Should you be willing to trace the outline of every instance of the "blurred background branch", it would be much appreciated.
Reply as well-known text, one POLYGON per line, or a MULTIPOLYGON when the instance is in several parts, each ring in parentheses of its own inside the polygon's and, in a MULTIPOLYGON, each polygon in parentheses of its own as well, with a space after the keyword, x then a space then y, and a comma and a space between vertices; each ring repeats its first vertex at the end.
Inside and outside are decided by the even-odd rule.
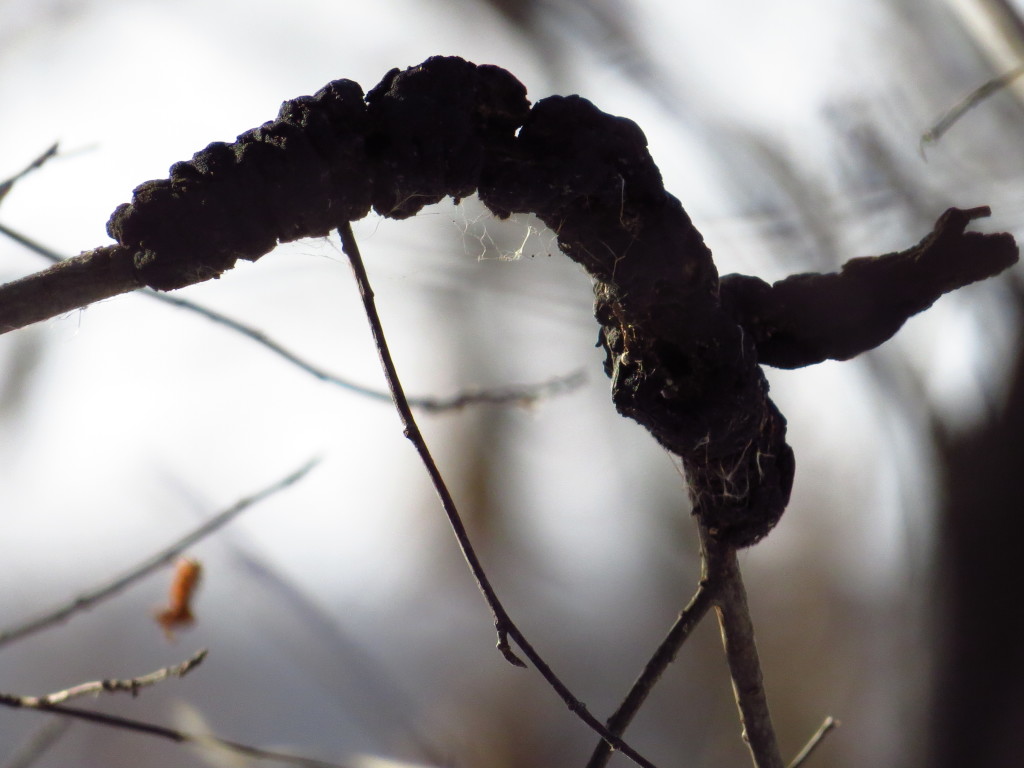
POLYGON ((98 603, 114 596, 141 579, 178 558, 182 552, 218 530, 255 504, 299 481, 318 464, 319 460, 315 458, 284 478, 251 496, 242 499, 134 566, 120 576, 79 594, 69 601, 34 618, 17 624, 0 632, 0 646, 13 642, 66 621, 76 613, 90 609, 98 603))

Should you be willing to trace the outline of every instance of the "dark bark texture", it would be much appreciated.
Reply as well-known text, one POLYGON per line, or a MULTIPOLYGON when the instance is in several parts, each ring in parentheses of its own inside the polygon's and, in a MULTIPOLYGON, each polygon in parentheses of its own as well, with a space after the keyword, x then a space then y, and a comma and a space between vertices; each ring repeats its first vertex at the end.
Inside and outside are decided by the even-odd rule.
POLYGON ((948 211, 927 238, 908 252, 852 261, 838 275, 799 275, 771 286, 754 277, 730 276, 720 281, 710 250, 677 199, 665 190, 641 129, 633 121, 605 114, 581 96, 549 97, 530 106, 523 86, 505 70, 437 56, 405 71, 393 70, 364 97, 360 87, 347 79, 333 82, 314 95, 285 102, 277 119, 239 136, 235 143, 216 143, 171 168, 169 179, 145 182, 112 216, 107 230, 131 254, 137 281, 165 291, 218 276, 239 258, 255 260, 281 242, 322 235, 373 210, 385 216, 402 219, 447 196, 459 199, 474 192, 499 218, 518 212, 534 213, 557 234, 562 251, 594 277, 599 338, 616 408, 648 429, 686 468, 695 511, 712 535, 729 546, 747 546, 759 540, 776 524, 789 500, 795 460, 785 438, 787 423, 770 399, 761 363, 794 368, 827 359, 845 359, 887 340, 909 316, 924 309, 946 291, 995 274, 1016 261, 1017 249, 1012 236, 965 233, 966 224, 988 210, 948 211))
MULTIPOLYGON (((1024 537, 1024 486, 1021 482, 1024 457, 1024 347, 1019 340, 1006 367, 1010 372, 1008 390, 970 431, 951 433, 936 420, 934 425, 944 491, 936 519, 937 561, 933 568, 934 587, 931 591, 940 609, 933 633, 937 652, 936 677, 932 692, 930 752, 924 764, 932 768, 1015 768, 1024 765, 1024 701, 1019 694, 1024 680, 1024 614, 1014 602, 1023 582, 1020 547, 1024 537)), ((1019 310, 1024 309, 1024 289, 1017 283, 1018 335, 1021 331, 1019 310)))

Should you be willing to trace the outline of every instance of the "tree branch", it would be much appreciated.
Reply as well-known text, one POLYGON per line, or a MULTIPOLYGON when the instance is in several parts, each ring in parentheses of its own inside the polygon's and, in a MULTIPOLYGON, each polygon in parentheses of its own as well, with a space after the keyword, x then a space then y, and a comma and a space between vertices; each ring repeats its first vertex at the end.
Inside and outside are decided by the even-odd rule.
POLYGON ((38 169, 50 159, 58 155, 59 143, 54 143, 21 170, 9 178, 0 183, 0 201, 1 203, 16 183, 33 171, 38 169))
POLYGON ((593 718, 550 671, 507 616, 486 580, 447 490, 419 434, 387 352, 370 288, 348 223, 374 209, 382 215, 403 219, 449 195, 457 200, 473 192, 500 218, 515 212, 533 212, 557 234, 560 250, 587 270, 595 282, 595 309, 614 404, 683 461, 711 580, 723 579, 715 599, 747 741, 758 766, 777 768, 781 763, 769 717, 735 550, 763 539, 779 520, 789 501, 795 466, 783 416, 771 401, 761 363, 791 367, 856 355, 888 339, 906 319, 949 291, 1000 272, 1018 260, 1013 237, 964 231, 989 209, 947 210, 930 235, 906 252, 850 261, 837 275, 796 275, 772 286, 747 275, 720 279, 710 251, 678 200, 666 191, 641 129, 630 120, 605 114, 580 96, 546 98, 530 106, 523 86, 504 70, 451 57, 435 57, 405 71, 393 70, 368 94, 349 80, 333 81, 315 95, 286 101, 276 119, 239 136, 233 144, 215 143, 170 169, 170 178, 145 182, 112 214, 107 231, 119 242, 0 288, 0 333, 145 284, 164 291, 217 277, 241 258, 256 260, 280 243, 340 229, 405 429, 423 458, 471 569, 495 616, 499 649, 515 664, 511 638, 575 712, 607 741, 640 762, 640 758, 593 718))
POLYGON ((804 746, 789 765, 788 768, 800 768, 820 745, 829 733, 840 726, 840 722, 831 716, 827 716, 821 725, 804 746))
POLYGON ((24 704, 26 697, 0 693, 0 705, 15 709, 28 709, 55 714, 63 717, 156 737, 179 743, 188 743, 203 747, 215 747, 255 759, 275 761, 304 768, 345 768, 338 764, 290 754, 263 749, 211 735, 196 734, 144 721, 58 704, 24 704))
POLYGON ((132 250, 122 246, 104 246, 83 253, 40 272, 0 286, 0 334, 50 318, 56 317, 99 301, 143 287, 132 267, 132 250))
POLYGON ((468 566, 493 616, 498 639, 497 648, 509 663, 519 667, 527 666, 508 645, 510 637, 573 713, 614 748, 645 768, 653 768, 652 764, 599 722, 579 699, 575 697, 534 648, 512 620, 497 595, 476 553, 455 503, 420 431, 410 408, 391 356, 375 304, 374 295, 355 239, 350 226, 346 224, 339 228, 343 250, 350 260, 388 386, 391 392, 407 438, 412 442, 428 473, 468 566))
POLYGON ((722 638, 739 712, 743 738, 749 747, 755 768, 784 768, 768 707, 761 668, 754 638, 754 631, 735 548, 719 541, 701 525, 700 529, 701 543, 709 574, 722 580, 715 599, 715 606, 721 628, 722 638))
POLYGON ((840 275, 796 276, 774 288, 753 277, 734 276, 720 282, 711 253, 678 200, 665 190, 641 129, 629 119, 608 115, 578 96, 546 98, 530 106, 523 86, 505 70, 452 57, 434 57, 414 68, 390 71, 366 96, 353 81, 336 80, 314 95, 285 102, 276 120, 240 135, 233 144, 215 143, 170 168, 170 178, 146 182, 111 216, 107 231, 121 243, 70 260, 62 273, 50 271, 0 287, 0 332, 145 284, 164 291, 219 276, 240 258, 256 260, 279 243, 325 233, 374 209, 386 217, 405 218, 448 195, 458 199, 477 190, 481 201, 500 218, 515 212, 533 212, 558 235, 559 248, 594 276, 597 317, 616 409, 641 424, 684 463, 696 509, 711 534, 738 547, 753 544, 772 530, 788 503, 795 466, 782 416, 771 402, 760 362, 795 366, 831 356, 845 359, 887 339, 909 315, 924 308, 944 292, 1000 271, 1018 258, 1012 236, 964 233, 965 225, 988 210, 948 211, 930 237, 906 253, 850 262, 840 275))
POLYGON ((986 234, 964 231, 971 221, 991 215, 988 206, 965 210, 950 208, 938 219, 933 230, 916 246, 901 252, 849 260, 838 273, 794 275, 770 285, 755 277, 731 274, 721 279, 720 292, 723 306, 754 341, 760 363, 782 368, 797 368, 828 360, 846 360, 876 347, 892 337, 908 318, 930 307, 942 294, 997 275, 1018 261, 1018 249, 1010 234, 986 234))
MULTIPOLYGON (((208 652, 202 649, 184 662, 177 665, 166 667, 144 675, 128 679, 107 679, 79 684, 57 692, 40 696, 29 696, 11 697, 18 699, 18 706, 39 709, 64 703, 73 698, 88 695, 94 695, 105 692, 127 692, 136 697, 140 689, 159 683, 171 677, 183 677, 200 664, 205 658, 208 652)), ((10 696, 1 693, 0 696, 10 696)))
MULTIPOLYGON (((703 573, 696 592, 673 624, 667 635, 645 666, 623 701, 606 722, 609 732, 616 736, 622 736, 665 671, 673 661, 692 631, 704 617, 714 601, 715 589, 706 570, 706 561, 702 560, 703 573)), ((614 753, 606 741, 601 741, 595 748, 585 768, 604 768, 614 753)))
POLYGON ((922 136, 920 142, 920 148, 922 156, 927 145, 936 143, 965 115, 990 96, 1006 88, 1024 73, 1024 65, 1020 65, 987 81, 973 91, 951 108, 934 123, 922 136))
MULTIPOLYGON (((529 405, 547 397, 574 390, 583 384, 586 378, 582 369, 571 373, 534 384, 511 385, 494 388, 466 390, 447 397, 422 396, 409 398, 411 406, 428 412, 445 412, 479 404, 500 405, 529 405)), ((215 323, 226 327, 257 343, 317 379, 369 398, 391 402, 391 394, 377 389, 363 386, 335 375, 305 360, 258 329, 189 300, 143 287, 140 292, 149 298, 199 315, 215 323)), ((0 224, 0 233, 49 260, 55 263, 64 263, 67 259, 29 237, 0 224)))

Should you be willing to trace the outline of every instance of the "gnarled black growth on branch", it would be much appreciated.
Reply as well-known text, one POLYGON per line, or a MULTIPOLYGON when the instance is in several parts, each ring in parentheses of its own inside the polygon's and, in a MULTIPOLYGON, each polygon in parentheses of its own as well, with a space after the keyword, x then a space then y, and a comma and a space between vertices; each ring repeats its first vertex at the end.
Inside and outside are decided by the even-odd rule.
POLYGON ((730 274, 721 279, 721 302, 752 337, 761 363, 782 368, 799 368, 831 359, 844 361, 881 344, 893 336, 909 317, 929 308, 942 294, 998 274, 1017 261, 1017 248, 1012 236, 964 232, 970 221, 991 214, 987 206, 969 210, 950 209, 942 215, 933 231, 915 246, 903 252, 852 259, 838 273, 793 275, 770 285, 756 277, 730 274))
POLYGON ((513 150, 485 167, 479 195, 499 216, 514 211, 532 211, 557 233, 561 249, 594 275, 600 345, 607 351, 605 370, 612 380, 612 397, 619 411, 642 424, 684 462, 696 511, 714 534, 737 546, 752 544, 776 524, 788 501, 794 472, 793 453, 785 442, 785 420, 771 402, 753 344, 718 301, 718 275, 709 250, 677 199, 664 190, 659 172, 647 149, 644 134, 632 121, 603 114, 585 99, 552 97, 536 104, 513 150))
MULTIPOLYGON (((637 124, 605 114, 581 97, 550 97, 530 107, 523 86, 504 70, 439 56, 403 72, 394 70, 364 98, 355 82, 336 80, 315 95, 285 102, 277 119, 240 136, 234 144, 214 144, 171 169, 170 179, 147 182, 110 218, 109 231, 122 245, 112 248, 112 261, 130 254, 138 281, 165 290, 215 277, 241 257, 254 260, 283 241, 322 234, 373 209, 386 216, 404 218, 448 195, 459 199, 474 191, 497 216, 532 211, 557 233, 561 249, 595 278, 596 311, 616 408, 643 425, 685 464, 696 512, 714 537, 731 546, 746 546, 760 539, 775 525, 788 502, 794 473, 793 453, 785 441, 785 420, 771 401, 760 363, 794 368, 830 358, 845 359, 885 341, 911 315, 929 306, 941 293, 997 273, 1017 260, 1012 236, 966 233, 965 225, 988 210, 948 211, 928 238, 907 252, 851 262, 837 275, 800 275, 770 286, 754 277, 730 276, 720 281, 711 254, 677 199, 667 193, 637 124)), ((0 293, 0 328, 15 327, 3 315, 0 293)))
POLYGON ((132 203, 118 207, 108 223, 108 233, 122 244, 137 249, 134 259, 141 281, 154 288, 168 290, 220 275, 240 258, 255 260, 282 242, 326 235, 343 223, 364 217, 372 208, 386 217, 405 218, 449 195, 458 198, 474 193, 485 154, 510 144, 529 110, 524 87, 506 71, 493 66, 477 66, 457 58, 436 57, 416 68, 392 71, 364 98, 360 85, 348 80, 335 80, 313 95, 284 102, 276 119, 240 135, 234 143, 215 142, 186 161, 171 166, 170 178, 146 182, 135 189, 132 203))

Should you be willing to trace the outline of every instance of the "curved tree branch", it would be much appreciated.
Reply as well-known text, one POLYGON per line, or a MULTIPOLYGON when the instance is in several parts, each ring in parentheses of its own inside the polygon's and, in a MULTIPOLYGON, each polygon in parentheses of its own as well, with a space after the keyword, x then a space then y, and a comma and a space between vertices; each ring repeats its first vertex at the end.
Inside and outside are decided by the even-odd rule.
POLYGON ((508 614, 492 585, 476 553, 452 496, 417 424, 406 397, 390 352, 376 308, 374 296, 357 243, 350 226, 346 224, 339 231, 344 251, 350 260, 388 385, 407 438, 412 442, 426 469, 475 581, 493 615, 497 638, 497 648, 512 666, 525 667, 525 663, 515 654, 509 642, 510 637, 572 712, 603 738, 610 747, 620 751, 643 768, 655 768, 650 762, 598 721, 583 703, 572 693, 535 649, 508 614))
POLYGON ((523 86, 505 70, 452 57, 435 57, 405 71, 393 70, 368 94, 348 79, 332 82, 316 94, 283 103, 278 118, 239 136, 234 144, 215 143, 171 168, 170 178, 146 182, 112 216, 107 230, 119 241, 0 288, 0 330, 10 330, 143 285, 168 290, 219 276, 239 258, 256 260, 280 242, 324 234, 373 210, 388 217, 405 218, 448 195, 458 199, 475 191, 496 216, 532 211, 556 232, 561 250, 595 278, 596 311, 615 405, 683 459, 697 513, 712 535, 739 547, 757 542, 776 524, 788 502, 794 468, 793 453, 785 441, 785 420, 771 401, 760 364, 801 365, 830 357, 843 359, 886 340, 905 320, 944 292, 1003 270, 1018 258, 1012 236, 964 233, 965 225, 988 209, 947 212, 932 235, 911 251, 852 262, 838 275, 802 275, 770 287, 755 278, 733 276, 720 282, 710 251, 676 198, 666 192, 641 130, 630 120, 605 114, 580 96, 546 98, 530 106, 523 86))
MULTIPOLYGON (((584 383, 586 377, 582 369, 568 374, 554 377, 535 384, 508 385, 494 388, 464 390, 449 396, 412 396, 408 399, 413 407, 434 413, 456 410, 475 405, 529 405, 546 398, 576 389, 584 383)), ((307 361, 263 332, 222 313, 200 305, 192 301, 144 287, 143 295, 177 308, 192 312, 236 332, 266 349, 315 378, 368 398, 390 402, 391 395, 384 391, 364 386, 331 373, 307 361)), ((68 259, 28 237, 0 223, 0 233, 56 264, 68 259)))
MULTIPOLYGON (((605 723, 609 731, 616 736, 622 736, 665 671, 674 660, 680 649, 689 637, 692 631, 704 617, 714 602, 715 588, 707 571, 707 559, 702 559, 703 572, 696 592, 673 624, 668 633, 647 663, 621 704, 605 723)), ((606 741, 602 741, 595 748, 585 768, 605 768, 613 753, 611 747, 606 741)))
MULTIPOLYGON (((351 80, 335 80, 316 94, 284 102, 277 118, 226 143, 215 143, 170 168, 170 178, 145 182, 111 217, 107 230, 118 244, 95 249, 42 272, 0 287, 0 333, 144 286, 167 291, 219 276, 241 258, 255 261, 280 243, 340 230, 350 241, 349 223, 373 210, 386 217, 405 218, 449 195, 457 200, 476 191, 493 214, 534 213, 556 233, 561 250, 594 278, 595 310, 614 404, 683 461, 711 581, 720 579, 714 593, 746 737, 758 766, 782 766, 764 695, 735 549, 762 539, 779 520, 789 500, 796 461, 786 441, 786 421, 771 400, 761 364, 792 367, 851 357, 884 342, 912 315, 928 307, 943 293, 999 273, 1017 261, 1017 247, 1011 235, 966 232, 967 225, 989 209, 948 210, 922 242, 905 252, 851 261, 838 273, 797 275, 770 286, 755 277, 735 275, 720 279, 710 251, 678 200, 665 190, 641 129, 630 120, 605 114, 579 96, 551 97, 530 105, 524 87, 505 70, 437 56, 405 71, 393 70, 367 94, 351 80)), ((506 634, 540 667, 539 659, 491 595, 502 650, 512 659, 506 634)), ((612 745, 628 750, 618 737, 638 687, 613 727, 605 730, 574 698, 562 698, 612 745)), ((460 525, 440 482, 438 487, 457 533, 460 525)), ((416 432, 406 407, 402 413, 411 437, 416 432)), ((478 580, 483 570, 464 546, 478 580)))
POLYGON ((771 285, 753 276, 729 275, 722 278, 720 290, 723 306, 754 340, 760 363, 776 367, 798 368, 828 360, 848 360, 889 340, 910 317, 930 307, 943 294, 998 274, 1017 262, 1017 245, 1009 234, 990 235, 964 231, 971 221, 991 215, 988 206, 965 210, 950 208, 939 218, 934 229, 919 244, 903 252, 850 260, 838 273, 793 275, 771 285))

